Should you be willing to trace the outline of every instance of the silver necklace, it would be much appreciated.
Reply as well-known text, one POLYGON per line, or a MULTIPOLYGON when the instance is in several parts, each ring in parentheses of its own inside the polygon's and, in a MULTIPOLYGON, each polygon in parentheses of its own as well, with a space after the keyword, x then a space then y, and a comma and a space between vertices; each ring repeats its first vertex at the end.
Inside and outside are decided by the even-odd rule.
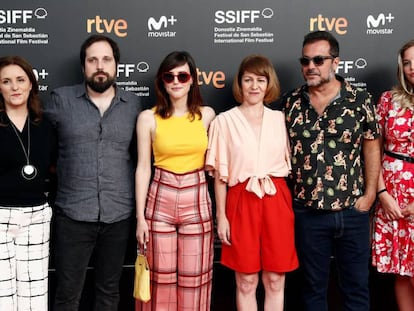
POLYGON ((26 160, 26 165, 22 166, 21 173, 24 179, 29 180, 30 180, 34 179, 37 175, 37 170, 35 166, 30 164, 29 157, 30 159, 30 121, 29 116, 26 121, 27 123, 28 128, 28 132, 27 137, 28 137, 27 150, 27 152, 25 148, 23 142, 20 137, 14 124, 11 121, 10 123, 19 141, 25 156, 26 160))

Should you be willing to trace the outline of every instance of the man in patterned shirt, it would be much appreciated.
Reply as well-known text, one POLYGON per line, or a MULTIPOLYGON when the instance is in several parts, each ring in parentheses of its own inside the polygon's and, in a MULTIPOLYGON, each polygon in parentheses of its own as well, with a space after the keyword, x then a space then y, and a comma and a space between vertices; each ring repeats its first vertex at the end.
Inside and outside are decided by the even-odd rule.
POLYGON ((306 84, 286 95, 283 102, 292 151, 292 181, 295 216, 296 245, 304 278, 302 296, 305 310, 327 311, 327 291, 331 257, 335 257, 341 284, 340 288, 343 296, 344 310, 369 310, 368 268, 370 251, 369 236, 369 210, 373 204, 376 196, 376 184, 380 170, 380 156, 379 131, 370 94, 361 89, 354 88, 341 77, 335 74, 339 61, 339 43, 329 32, 317 31, 305 35, 300 62, 306 84))

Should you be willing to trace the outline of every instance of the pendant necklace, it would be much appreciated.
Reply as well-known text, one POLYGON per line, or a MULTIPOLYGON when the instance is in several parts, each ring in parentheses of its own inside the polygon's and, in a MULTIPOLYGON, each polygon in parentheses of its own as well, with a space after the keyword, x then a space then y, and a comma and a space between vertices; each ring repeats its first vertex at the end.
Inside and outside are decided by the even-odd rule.
POLYGON ((27 137, 28 137, 27 148, 27 152, 24 146, 23 142, 14 124, 11 121, 10 123, 19 141, 25 156, 26 160, 26 165, 22 166, 21 173, 24 179, 29 180, 30 180, 34 179, 37 175, 37 170, 35 166, 30 164, 29 160, 30 154, 30 119, 28 116, 27 121, 28 132, 27 137))

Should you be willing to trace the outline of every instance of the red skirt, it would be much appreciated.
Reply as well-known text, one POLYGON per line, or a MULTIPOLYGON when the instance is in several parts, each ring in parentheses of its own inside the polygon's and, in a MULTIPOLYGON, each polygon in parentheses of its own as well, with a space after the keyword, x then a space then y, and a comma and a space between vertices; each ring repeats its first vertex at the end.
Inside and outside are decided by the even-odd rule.
POLYGON ((222 264, 238 272, 247 273, 254 273, 262 270, 279 273, 291 271, 298 267, 298 262, 294 239, 294 213, 292 207, 292 199, 284 178, 271 177, 278 192, 274 195, 266 195, 262 198, 251 192, 244 190, 248 181, 228 188, 226 207, 226 214, 230 224, 230 232, 231 246, 223 245, 221 259, 222 264))

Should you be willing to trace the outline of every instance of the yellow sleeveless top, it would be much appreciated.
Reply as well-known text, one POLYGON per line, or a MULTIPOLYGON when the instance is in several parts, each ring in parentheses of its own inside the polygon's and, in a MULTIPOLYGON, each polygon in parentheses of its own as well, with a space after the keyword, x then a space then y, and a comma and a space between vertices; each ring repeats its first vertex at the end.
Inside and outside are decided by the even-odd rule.
POLYGON ((156 124, 155 136, 152 145, 154 157, 154 165, 159 168, 167 170, 178 174, 190 172, 204 167, 205 155, 208 143, 207 132, 202 122, 196 115, 194 120, 190 121, 187 114, 179 117, 175 116, 165 119, 154 113, 156 124))

